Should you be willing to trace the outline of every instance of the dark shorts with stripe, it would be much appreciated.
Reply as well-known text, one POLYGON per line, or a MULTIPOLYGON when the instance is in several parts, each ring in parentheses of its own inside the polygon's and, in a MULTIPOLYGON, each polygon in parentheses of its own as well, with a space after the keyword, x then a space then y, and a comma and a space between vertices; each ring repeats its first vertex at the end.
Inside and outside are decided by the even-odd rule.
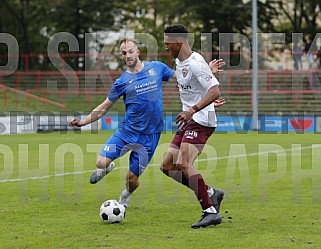
POLYGON ((194 144, 198 149, 200 153, 203 149, 208 139, 212 134, 215 131, 215 127, 207 127, 197 123, 193 120, 191 120, 191 121, 184 125, 181 129, 177 131, 171 143, 170 147, 175 148, 180 148, 181 143, 185 143, 194 144))

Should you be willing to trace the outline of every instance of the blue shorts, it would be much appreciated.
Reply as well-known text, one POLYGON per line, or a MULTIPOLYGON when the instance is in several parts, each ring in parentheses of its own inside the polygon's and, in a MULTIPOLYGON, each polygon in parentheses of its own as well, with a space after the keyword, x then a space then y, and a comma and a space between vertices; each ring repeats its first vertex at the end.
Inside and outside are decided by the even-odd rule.
POLYGON ((100 153, 100 156, 108 158, 112 160, 112 161, 122 156, 131 150, 129 160, 130 164, 129 168, 135 175, 140 176, 143 172, 149 163, 155 151, 159 141, 161 133, 151 134, 142 134, 132 133, 122 129, 123 130, 118 130, 107 140, 100 153))

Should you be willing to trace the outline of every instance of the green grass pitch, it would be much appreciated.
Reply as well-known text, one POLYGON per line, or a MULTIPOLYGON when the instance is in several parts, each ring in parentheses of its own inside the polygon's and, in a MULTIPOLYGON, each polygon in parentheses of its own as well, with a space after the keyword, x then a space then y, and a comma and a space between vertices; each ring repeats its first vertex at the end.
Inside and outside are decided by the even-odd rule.
POLYGON ((132 197, 124 221, 119 224, 103 224, 99 217, 99 207, 106 199, 117 199, 124 186, 125 175, 128 167, 128 156, 116 160, 116 168, 98 184, 90 186, 89 177, 95 166, 95 159, 102 145, 112 132, 100 131, 97 135, 86 132, 76 134, 72 132, 64 133, 14 135, 0 135, 0 142, 0 221, 1 225, 0 248, 228 248, 319 248, 321 244, 321 166, 321 147, 319 134, 259 134, 255 132, 244 134, 214 134, 195 164, 209 185, 225 189, 226 197, 222 203, 221 212, 223 223, 219 226, 193 230, 189 226, 200 218, 201 210, 192 191, 164 176, 159 170, 159 165, 173 134, 167 133, 162 135, 158 148, 149 166, 140 179, 141 185, 132 197))

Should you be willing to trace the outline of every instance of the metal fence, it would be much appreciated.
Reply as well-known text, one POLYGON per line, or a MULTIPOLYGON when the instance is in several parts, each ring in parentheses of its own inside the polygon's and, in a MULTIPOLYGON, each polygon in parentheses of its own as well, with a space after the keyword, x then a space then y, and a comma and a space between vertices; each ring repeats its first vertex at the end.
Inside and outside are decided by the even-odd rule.
MULTIPOLYGON (((30 102, 35 101, 43 104, 59 106, 59 104, 65 105, 65 110, 71 111, 89 111, 106 97, 111 86, 116 78, 120 76, 121 70, 102 69, 102 62, 97 61, 101 66, 92 68, 88 70, 68 70, 68 64, 65 59, 76 55, 60 55, 61 61, 60 68, 39 70, 32 70, 27 66, 22 70, 11 73, 0 71, 0 93, 3 97, 3 105, 14 110, 18 106, 22 110, 24 106, 30 109, 44 108, 35 104, 31 106, 30 102), (79 110, 73 104, 76 100, 79 104, 79 110)), ((286 53, 279 53, 279 57, 284 59, 282 63, 275 62, 275 69, 268 65, 258 71, 258 109, 260 114, 272 113, 301 112, 312 114, 321 113, 321 87, 319 76, 321 72, 318 65, 310 69, 303 55, 303 67, 299 71, 293 68, 292 54, 286 53)), ((223 113, 236 112, 252 112, 252 74, 247 61, 245 65, 233 66, 229 65, 224 71, 216 75, 220 82, 222 97, 226 99, 226 103, 218 110, 223 113)), ((179 111, 181 106, 176 82, 172 81, 164 85, 163 94, 165 111, 179 111)), ((157 56, 172 67, 174 61, 167 53, 157 56)), ((33 59, 44 55, 20 55, 26 65, 33 59)), ((150 59, 143 55, 143 59, 150 59)), ((215 54, 211 58, 219 56, 215 54)))

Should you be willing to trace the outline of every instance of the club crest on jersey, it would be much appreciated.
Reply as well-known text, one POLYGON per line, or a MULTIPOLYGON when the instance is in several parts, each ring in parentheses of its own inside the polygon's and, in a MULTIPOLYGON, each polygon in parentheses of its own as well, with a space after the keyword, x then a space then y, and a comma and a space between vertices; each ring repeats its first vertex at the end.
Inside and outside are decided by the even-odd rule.
POLYGON ((154 69, 150 69, 149 72, 150 75, 155 75, 155 73, 154 69))
POLYGON ((184 78, 186 77, 188 72, 186 68, 183 68, 182 70, 182 74, 184 78))

